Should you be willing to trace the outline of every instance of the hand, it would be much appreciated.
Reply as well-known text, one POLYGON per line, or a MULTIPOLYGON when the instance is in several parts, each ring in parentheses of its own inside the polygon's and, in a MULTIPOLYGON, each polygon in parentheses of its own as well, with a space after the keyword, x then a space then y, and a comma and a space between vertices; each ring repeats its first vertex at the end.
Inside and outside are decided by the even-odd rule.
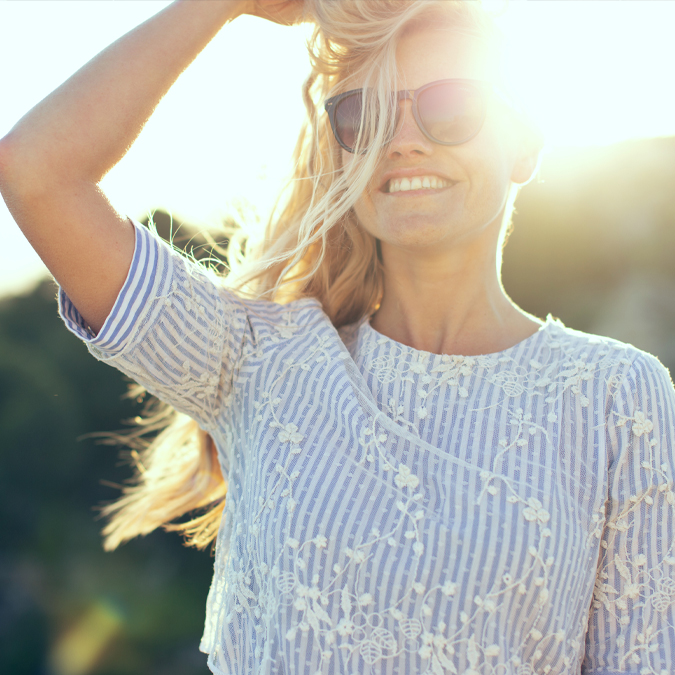
POLYGON ((303 16, 304 0, 247 0, 242 13, 259 17, 281 25, 294 25, 300 23, 303 16))

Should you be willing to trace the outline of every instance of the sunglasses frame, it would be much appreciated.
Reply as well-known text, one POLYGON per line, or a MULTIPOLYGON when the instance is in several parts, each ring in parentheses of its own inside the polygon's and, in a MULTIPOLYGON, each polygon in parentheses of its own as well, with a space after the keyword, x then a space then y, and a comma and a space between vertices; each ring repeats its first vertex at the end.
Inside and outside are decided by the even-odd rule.
MULTIPOLYGON (((427 138, 433 142, 442 145, 450 146, 462 144, 469 141, 479 133, 484 123, 487 110, 487 96, 493 93, 508 102, 507 97, 492 83, 487 81, 471 79, 453 78, 433 81, 415 90, 401 90, 396 92, 397 104, 402 100, 411 100, 413 115, 418 127, 427 138), (436 139, 428 132, 422 123, 418 108, 418 98, 424 91, 435 86, 451 83, 459 83, 470 87, 479 90, 482 96, 481 105, 482 105, 481 118, 476 130, 469 136, 460 141, 447 142, 436 139)), ((329 118, 333 134, 339 145, 350 153, 354 153, 354 149, 349 147, 341 140, 337 131, 336 113, 338 104, 344 99, 352 95, 364 92, 362 88, 341 93, 326 100, 324 106, 329 118)))

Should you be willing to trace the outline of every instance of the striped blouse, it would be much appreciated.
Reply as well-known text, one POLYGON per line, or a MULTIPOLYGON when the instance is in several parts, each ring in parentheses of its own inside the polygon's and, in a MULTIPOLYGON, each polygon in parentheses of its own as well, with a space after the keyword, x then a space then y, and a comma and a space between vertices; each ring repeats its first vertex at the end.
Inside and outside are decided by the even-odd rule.
POLYGON ((314 298, 286 304, 240 300, 211 273, 178 253, 136 222, 136 248, 127 279, 101 331, 95 336, 61 290, 59 309, 69 329, 82 338, 93 355, 119 369, 201 425, 214 438, 228 489, 201 647, 216 675, 273 674, 390 674, 535 675, 608 674, 661 675, 675 671, 675 393, 668 371, 652 356, 620 342, 571 330, 549 316, 537 333, 505 351, 479 356, 437 355, 413 349, 375 332, 367 319, 337 332, 314 298))

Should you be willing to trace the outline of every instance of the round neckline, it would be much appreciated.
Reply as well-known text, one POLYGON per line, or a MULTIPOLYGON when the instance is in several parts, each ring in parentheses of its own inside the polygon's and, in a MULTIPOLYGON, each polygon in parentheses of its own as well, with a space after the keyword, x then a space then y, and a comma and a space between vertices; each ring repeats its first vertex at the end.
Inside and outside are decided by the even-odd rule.
POLYGON ((533 341, 552 327, 560 325, 559 320, 553 318, 551 314, 548 314, 545 320, 534 333, 508 348, 498 352, 492 352, 476 355, 444 354, 439 354, 423 350, 419 350, 399 342, 379 332, 373 328, 370 322, 370 316, 364 317, 361 327, 364 332, 364 338, 376 341, 379 344, 397 348, 414 355, 418 355, 425 359, 436 359, 451 358, 456 360, 477 359, 497 359, 504 356, 515 350, 521 349, 531 341, 533 341))

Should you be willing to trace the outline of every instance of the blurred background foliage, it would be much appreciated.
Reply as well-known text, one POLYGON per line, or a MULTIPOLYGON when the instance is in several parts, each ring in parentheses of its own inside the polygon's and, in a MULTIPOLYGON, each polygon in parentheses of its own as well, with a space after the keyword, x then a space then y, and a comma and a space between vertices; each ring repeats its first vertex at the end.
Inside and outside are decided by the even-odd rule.
MULTIPOLYGON (((0 516, 3 527, 0 549, 0 673, 18 675, 207 675, 206 658, 198 650, 213 562, 210 553, 183 548, 179 536, 158 532, 127 544, 114 553, 103 553, 95 507, 117 496, 114 486, 131 475, 117 448, 101 445, 87 433, 124 429, 123 421, 141 413, 141 403, 123 398, 129 383, 119 372, 91 358, 83 344, 65 329, 57 315, 54 282, 46 281, 29 294, 0 301, 0 427, 3 441, 0 456, 0 516)), ((556 151, 544 157, 539 178, 524 188, 518 199, 513 231, 504 254, 504 286, 516 303, 543 319, 549 312, 572 328, 621 339, 657 355, 671 371, 675 368, 675 200, 675 137, 626 142, 602 148, 556 151)), ((153 219, 165 239, 178 230, 173 242, 203 257, 211 252, 199 239, 185 235, 193 229, 158 210, 153 219)))

